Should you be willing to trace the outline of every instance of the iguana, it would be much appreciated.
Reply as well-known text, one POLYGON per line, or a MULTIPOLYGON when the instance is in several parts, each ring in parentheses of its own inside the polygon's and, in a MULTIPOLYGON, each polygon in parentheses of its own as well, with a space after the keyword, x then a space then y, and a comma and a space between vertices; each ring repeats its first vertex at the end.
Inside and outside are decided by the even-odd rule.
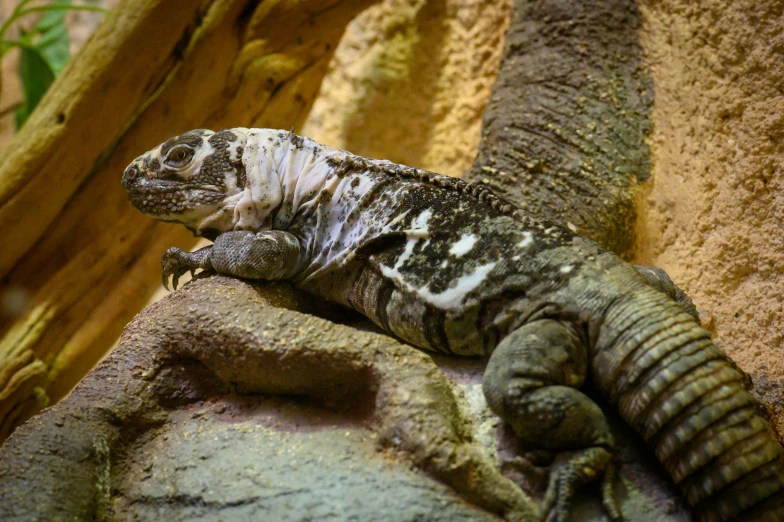
POLYGON ((423 349, 468 356, 490 356, 482 384, 488 404, 528 444, 559 453, 566 460, 552 472, 542 511, 564 522, 575 488, 602 477, 603 505, 613 519, 621 518, 610 491, 614 440, 601 409, 579 389, 588 378, 651 447, 702 521, 784 521, 784 450, 776 441, 758 403, 746 389, 748 379, 710 339, 696 321, 694 307, 661 270, 633 266, 569 229, 534 217, 480 185, 390 162, 363 158, 281 130, 234 128, 217 132, 197 129, 173 138, 135 159, 125 170, 122 182, 135 208, 156 219, 179 223, 215 243, 191 253, 171 247, 162 258, 164 284, 199 268, 249 279, 289 280, 297 287, 360 312, 388 333, 423 349))

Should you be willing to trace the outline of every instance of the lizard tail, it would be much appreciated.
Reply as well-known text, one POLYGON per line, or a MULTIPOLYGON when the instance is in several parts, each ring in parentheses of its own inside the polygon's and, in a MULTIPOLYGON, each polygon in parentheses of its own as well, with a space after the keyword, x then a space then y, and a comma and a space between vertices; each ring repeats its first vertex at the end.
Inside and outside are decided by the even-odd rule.
POLYGON ((749 379, 711 341, 708 332, 699 327, 691 316, 659 292, 649 290, 619 300, 610 306, 597 334, 592 365, 594 379, 612 403, 616 404, 623 418, 644 437, 703 522, 724 521, 784 521, 784 450, 775 440, 763 408, 747 390, 749 379))

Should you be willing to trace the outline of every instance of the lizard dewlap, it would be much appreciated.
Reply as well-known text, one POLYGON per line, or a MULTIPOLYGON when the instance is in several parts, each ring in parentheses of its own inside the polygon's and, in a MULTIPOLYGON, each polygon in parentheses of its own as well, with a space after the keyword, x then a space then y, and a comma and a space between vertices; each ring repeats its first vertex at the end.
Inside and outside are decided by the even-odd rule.
POLYGON ((490 355, 483 383, 488 404, 528 443, 553 451, 569 451, 568 463, 554 470, 541 512, 564 522, 575 487, 601 479, 604 505, 611 518, 621 518, 611 495, 613 439, 601 409, 579 390, 588 375, 629 424, 645 438, 702 521, 784 521, 784 450, 774 439, 756 400, 745 390, 750 380, 711 342, 709 334, 697 325, 693 303, 657 268, 632 266, 568 229, 537 219, 479 185, 385 161, 371 160, 323 146, 303 137, 277 130, 236 128, 221 131, 195 130, 169 140, 131 162, 122 181, 135 208, 152 217, 183 224, 198 235, 215 240, 212 246, 190 253, 172 247, 163 257, 164 284, 198 268, 249 279, 287 279, 302 289, 361 312, 386 331, 420 348, 461 355, 490 355))

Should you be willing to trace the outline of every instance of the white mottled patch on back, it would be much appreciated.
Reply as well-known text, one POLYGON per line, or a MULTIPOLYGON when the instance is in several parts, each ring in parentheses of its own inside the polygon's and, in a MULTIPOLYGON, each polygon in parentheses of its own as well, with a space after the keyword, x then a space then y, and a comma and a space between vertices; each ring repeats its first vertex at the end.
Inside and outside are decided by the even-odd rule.
POLYGON ((433 293, 426 287, 422 287, 416 291, 423 300, 435 306, 446 309, 460 307, 466 295, 475 289, 484 282, 488 275, 498 262, 492 262, 487 264, 478 266, 471 274, 464 275, 458 278, 455 285, 440 293, 433 293))
POLYGON ((407 210, 397 216, 385 225, 381 230, 381 234, 387 234, 393 232, 398 224, 407 216, 409 210, 407 210))
POLYGON ((457 257, 461 257, 470 251, 475 245, 479 238, 473 234, 469 233, 461 236, 459 240, 450 247, 449 253, 457 257))
POLYGON ((418 215, 414 220, 412 224, 412 228, 406 231, 407 235, 412 236, 429 236, 429 232, 428 225, 429 221, 432 216, 432 209, 426 209, 418 215))
POLYGON ((476 267, 472 273, 459 277, 453 286, 442 292, 434 293, 426 286, 415 288, 406 281, 404 276, 400 271, 403 265, 412 255, 417 239, 409 239, 402 253, 398 258, 394 268, 380 264, 379 268, 384 276, 396 282, 407 291, 418 294, 426 302, 443 309, 456 308, 462 305, 465 296, 484 282, 487 276, 498 263, 494 262, 476 267))
POLYGON ((403 251, 398 257, 394 266, 389 267, 380 263, 379 268, 384 276, 399 282, 404 283, 404 277, 400 270, 405 262, 410 258, 413 253, 414 248, 419 239, 415 238, 412 238, 407 241, 403 251))
POLYGON ((560 269, 561 272, 567 274, 571 272, 574 268, 574 266, 572 265, 564 265, 566 266, 562 266, 560 269))
MULTIPOLYGON (((295 184, 293 175, 285 177, 285 192, 292 202, 290 213, 300 216, 312 213, 317 217, 312 236, 307 239, 314 252, 308 267, 301 273, 299 282, 306 283, 342 266, 354 259, 360 245, 369 238, 405 232, 400 225, 409 213, 404 212, 387 222, 384 221, 391 216, 378 216, 374 219, 356 212, 367 204, 366 198, 379 183, 379 177, 370 172, 354 172, 345 176, 336 176, 330 163, 336 162, 335 151, 323 146, 318 154, 309 154, 310 158, 303 163, 295 184), (320 179, 322 185, 320 189, 317 185, 320 179)), ((412 231, 412 236, 396 265, 398 269, 413 253, 415 243, 427 233, 427 216, 420 215, 412 231)), ((295 154, 302 155, 308 153, 301 146, 295 154)), ((299 163, 293 159, 284 161, 292 166, 299 163)))
POLYGON ((523 239, 519 242, 517 243, 517 247, 522 248, 527 248, 533 245, 533 235, 530 231, 526 231, 524 232, 523 233, 523 239))
POLYGON ((413 241, 415 242, 419 240, 425 240, 425 241, 421 248, 426 248, 430 242, 431 234, 428 226, 429 221, 433 214, 431 209, 424 209, 414 220, 410 228, 404 231, 409 241, 407 245, 413 241))
MULTIPOLYGON (((378 266, 384 276, 399 282, 405 284, 404 277, 400 270, 405 262, 412 256, 415 245, 421 240, 429 237, 428 223, 432 215, 432 209, 426 209, 414 219, 410 229, 406 230, 408 239, 402 253, 398 257, 394 266, 390 267, 383 265, 378 266)), ((399 218, 395 220, 399 222, 399 218)))

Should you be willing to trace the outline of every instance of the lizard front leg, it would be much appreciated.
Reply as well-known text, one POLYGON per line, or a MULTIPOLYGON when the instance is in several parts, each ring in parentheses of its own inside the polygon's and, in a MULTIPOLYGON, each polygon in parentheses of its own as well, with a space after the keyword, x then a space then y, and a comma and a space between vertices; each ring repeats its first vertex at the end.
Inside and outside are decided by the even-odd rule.
POLYGON ((249 279, 279 280, 292 277, 304 269, 304 249, 296 236, 288 232, 276 230, 259 232, 241 231, 230 231, 218 236, 213 244, 193 252, 186 252, 176 247, 170 248, 164 255, 161 261, 163 270, 163 284, 168 289, 168 277, 172 276, 172 283, 175 290, 179 279, 184 273, 198 269, 213 270, 222 274, 249 279))
POLYGON ((483 389, 490 408, 512 426, 517 435, 527 443, 540 448, 559 452, 551 475, 542 513, 553 513, 558 522, 566 522, 571 501, 577 487, 604 476, 602 487, 603 504, 609 516, 615 520, 622 519, 613 498, 611 488, 614 439, 602 411, 591 399, 576 389, 584 382, 587 370, 587 351, 584 336, 573 326, 552 319, 542 319, 523 325, 505 338, 495 350, 490 359, 484 376, 483 389))

